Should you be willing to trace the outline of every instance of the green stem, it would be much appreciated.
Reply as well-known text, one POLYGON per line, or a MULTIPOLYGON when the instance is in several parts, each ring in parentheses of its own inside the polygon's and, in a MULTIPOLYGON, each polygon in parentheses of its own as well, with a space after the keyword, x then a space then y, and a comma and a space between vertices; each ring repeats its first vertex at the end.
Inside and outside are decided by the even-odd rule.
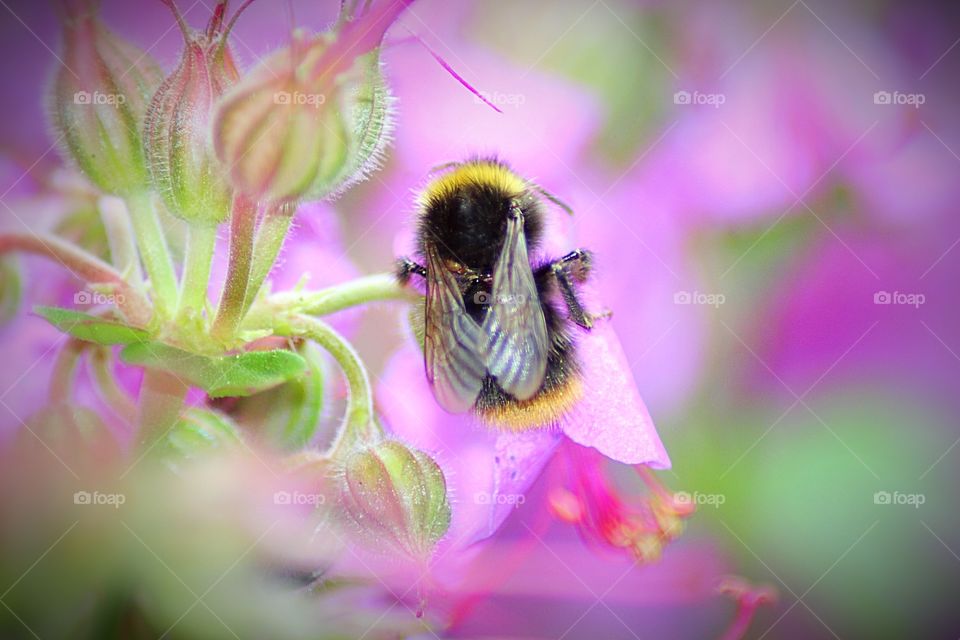
POLYGON ((289 329, 288 335, 304 337, 313 340, 331 355, 344 373, 349 391, 346 413, 343 423, 327 455, 334 457, 349 450, 357 444, 375 442, 384 436, 383 430, 374 419, 373 392, 367 371, 359 356, 351 344, 330 326, 315 318, 300 315, 291 318, 289 326, 282 329, 289 329))
POLYGON ((191 318, 200 318, 207 302, 207 291, 215 248, 217 232, 217 225, 204 225, 194 224, 189 227, 183 275, 182 278, 177 319, 181 322, 191 318))
POLYGON ((143 191, 129 194, 125 199, 131 218, 140 253, 154 293, 156 310, 164 317, 173 309, 177 298, 177 284, 172 259, 151 192, 143 191))
POLYGON ((290 228, 293 212, 288 210, 286 205, 273 205, 265 214, 264 218, 257 232, 249 281, 244 302, 243 314, 247 312, 255 301, 260 289, 275 263, 290 228))
POLYGON ((228 271, 217 314, 212 330, 212 335, 224 343, 232 340, 243 316, 251 270, 256 224, 257 203, 245 196, 237 195, 234 199, 231 222, 228 271))
POLYGON ((176 424, 182 413, 188 386, 170 372, 154 369, 145 369, 140 391, 138 414, 138 438, 142 447, 148 448, 165 436, 176 424))
POLYGON ((249 328, 269 327, 279 313, 299 313, 317 316, 324 316, 348 308, 371 302, 380 301, 401 300, 412 301, 417 299, 418 294, 398 283, 395 276, 389 273, 383 273, 364 277, 317 291, 286 291, 271 296, 260 305, 256 305, 245 322, 249 328))
POLYGON ((150 321, 152 312, 149 301, 118 272, 110 265, 84 250, 57 237, 43 234, 17 234, 0 234, 0 254, 13 251, 20 251, 44 256, 60 263, 82 281, 92 284, 108 284, 114 287, 118 307, 128 321, 137 326, 146 326, 150 321))
POLYGON ((136 242, 131 224, 130 215, 123 200, 114 196, 104 196, 99 199, 98 207, 107 236, 112 264, 136 287, 142 290, 142 280, 143 276, 140 266, 136 242))

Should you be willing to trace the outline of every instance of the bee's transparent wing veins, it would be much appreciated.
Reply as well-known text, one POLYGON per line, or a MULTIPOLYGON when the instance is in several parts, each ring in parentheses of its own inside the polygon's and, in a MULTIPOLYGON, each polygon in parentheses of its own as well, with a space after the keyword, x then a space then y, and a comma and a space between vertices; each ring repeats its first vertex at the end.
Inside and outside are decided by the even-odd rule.
POLYGON ((424 352, 426 373, 437 401, 446 410, 455 413, 465 412, 471 408, 479 395, 486 372, 481 356, 482 334, 480 325, 467 314, 456 277, 445 268, 435 249, 430 246, 427 250, 427 285, 424 352))
POLYGON ((544 380, 549 349, 546 324, 529 260, 523 224, 523 215, 516 207, 508 220, 504 245, 494 269, 491 305, 482 325, 484 342, 482 351, 488 372, 495 377, 501 388, 519 400, 529 399, 539 390, 544 380))

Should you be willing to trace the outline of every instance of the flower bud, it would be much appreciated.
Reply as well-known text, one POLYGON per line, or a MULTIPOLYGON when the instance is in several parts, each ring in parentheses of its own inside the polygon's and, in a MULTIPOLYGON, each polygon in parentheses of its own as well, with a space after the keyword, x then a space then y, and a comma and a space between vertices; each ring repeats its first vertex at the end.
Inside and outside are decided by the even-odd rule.
POLYGON ((383 3, 355 21, 346 23, 338 31, 311 37, 301 33, 294 34, 293 44, 275 53, 240 82, 221 102, 214 128, 216 154, 229 170, 233 186, 255 197, 273 200, 318 199, 333 196, 362 178, 377 165, 390 128, 391 98, 379 63, 379 40, 406 3, 383 3))
POLYGON ((83 9, 72 8, 64 21, 64 47, 52 87, 50 110, 54 127, 63 140, 66 151, 91 182, 106 193, 123 194, 142 189, 149 183, 140 134, 143 117, 152 94, 161 82, 162 73, 152 58, 138 48, 109 31, 97 18, 90 2, 83 2, 83 9))
POLYGON ((414 558, 425 558, 449 528, 451 515, 444 476, 436 462, 424 453, 407 447, 396 441, 383 441, 368 448, 352 453, 345 462, 341 486, 341 505, 346 516, 361 528, 364 536, 374 545, 387 545, 393 550, 414 558))
POLYGON ((224 14, 227 0, 222 0, 216 7, 205 31, 191 31, 171 3, 186 44, 179 65, 163 83, 154 95, 146 115, 144 138, 148 164, 153 182, 171 213, 189 222, 215 224, 223 221, 229 213, 232 193, 214 153, 210 133, 213 109, 220 96, 239 79, 239 74, 227 41, 228 29, 224 29, 224 14))

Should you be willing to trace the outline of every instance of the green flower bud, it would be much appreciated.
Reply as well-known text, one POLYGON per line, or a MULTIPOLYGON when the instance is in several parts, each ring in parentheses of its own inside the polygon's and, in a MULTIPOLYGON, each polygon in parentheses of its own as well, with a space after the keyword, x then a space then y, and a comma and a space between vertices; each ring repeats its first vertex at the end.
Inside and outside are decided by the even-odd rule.
POLYGON ((151 96, 162 80, 160 68, 146 53, 112 33, 99 21, 91 8, 92 2, 85 2, 85 9, 73 9, 64 21, 62 63, 56 72, 50 96, 52 124, 63 141, 65 150, 91 182, 106 193, 124 194, 143 189, 149 183, 140 134, 143 118, 151 96))
POLYGON ((398 3, 386 11, 382 8, 372 9, 368 15, 342 26, 338 31, 311 37, 298 32, 292 45, 277 52, 244 78, 221 102, 214 127, 215 144, 218 157, 229 170, 234 187, 257 198, 281 201, 332 197, 365 176, 376 167, 389 136, 392 101, 380 66, 379 43, 383 33, 406 3, 398 3))
POLYGON ((396 441, 384 441, 349 455, 345 462, 341 481, 340 502, 345 516, 360 528, 363 536, 374 546, 386 546, 391 550, 415 558, 426 558, 449 528, 451 516, 444 476, 436 462, 424 453, 407 447, 396 441))
POLYGON ((217 5, 205 31, 197 32, 190 30, 172 4, 185 41, 185 46, 179 65, 154 94, 146 115, 144 134, 148 165, 155 185, 171 213, 189 222, 215 224, 223 221, 229 214, 232 192, 213 150, 210 131, 214 106, 222 94, 239 79, 239 74, 227 41, 228 33, 223 21, 226 4, 224 0, 217 5))

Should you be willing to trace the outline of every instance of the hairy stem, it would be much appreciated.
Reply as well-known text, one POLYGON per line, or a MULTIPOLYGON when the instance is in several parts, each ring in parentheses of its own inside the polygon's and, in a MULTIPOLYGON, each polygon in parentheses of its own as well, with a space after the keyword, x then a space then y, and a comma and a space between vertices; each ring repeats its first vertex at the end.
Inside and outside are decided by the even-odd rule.
POLYGON ((275 263, 291 225, 293 211, 288 210, 287 205, 272 205, 266 213, 256 235, 249 281, 244 302, 243 313, 246 314, 255 300, 265 280, 275 263))
POLYGON ((172 373, 154 369, 145 369, 141 386, 137 418, 138 424, 138 439, 142 448, 148 448, 167 434, 178 421, 183 411, 185 397, 189 387, 172 373))
POLYGON ((216 225, 196 225, 189 226, 185 261, 178 306, 178 321, 183 321, 191 317, 200 318, 207 302, 207 290, 216 241, 217 229, 216 225))
POLYGON ((349 449, 356 444, 376 441, 383 437, 383 430, 374 419, 373 393, 367 371, 356 351, 350 343, 326 323, 314 318, 300 315, 290 319, 289 327, 284 327, 286 335, 304 337, 314 341, 331 355, 344 373, 349 391, 346 414, 344 420, 328 454, 333 457, 349 449))
POLYGON ((174 307, 177 297, 177 285, 174 268, 169 249, 152 194, 148 190, 131 194, 125 199, 129 211, 141 258, 151 283, 157 311, 163 317, 167 317, 174 307))
POLYGON ((234 199, 231 222, 228 271, 212 332, 213 337, 225 342, 230 341, 234 336, 242 318, 250 278, 256 226, 256 217, 257 209, 256 202, 243 195, 237 195, 234 199))
POLYGON ((42 234, 0 234, 0 254, 13 251, 20 251, 40 255, 59 262, 82 281, 92 284, 104 284, 113 286, 117 294, 116 298, 118 307, 128 321, 136 326, 146 326, 150 321, 152 313, 149 301, 118 272, 110 265, 80 248, 54 236, 42 234))
POLYGON ((380 301, 401 300, 413 301, 418 297, 416 293, 398 283, 394 274, 384 273, 364 277, 317 291, 292 291, 282 292, 271 296, 260 305, 255 306, 247 319, 247 325, 252 328, 269 326, 278 313, 304 314, 316 316, 328 315, 341 310, 370 302, 380 301))
POLYGON ((142 290, 142 273, 135 238, 131 224, 130 215, 123 200, 114 196, 104 196, 100 198, 98 207, 107 236, 112 263, 116 268, 132 285, 142 290))

